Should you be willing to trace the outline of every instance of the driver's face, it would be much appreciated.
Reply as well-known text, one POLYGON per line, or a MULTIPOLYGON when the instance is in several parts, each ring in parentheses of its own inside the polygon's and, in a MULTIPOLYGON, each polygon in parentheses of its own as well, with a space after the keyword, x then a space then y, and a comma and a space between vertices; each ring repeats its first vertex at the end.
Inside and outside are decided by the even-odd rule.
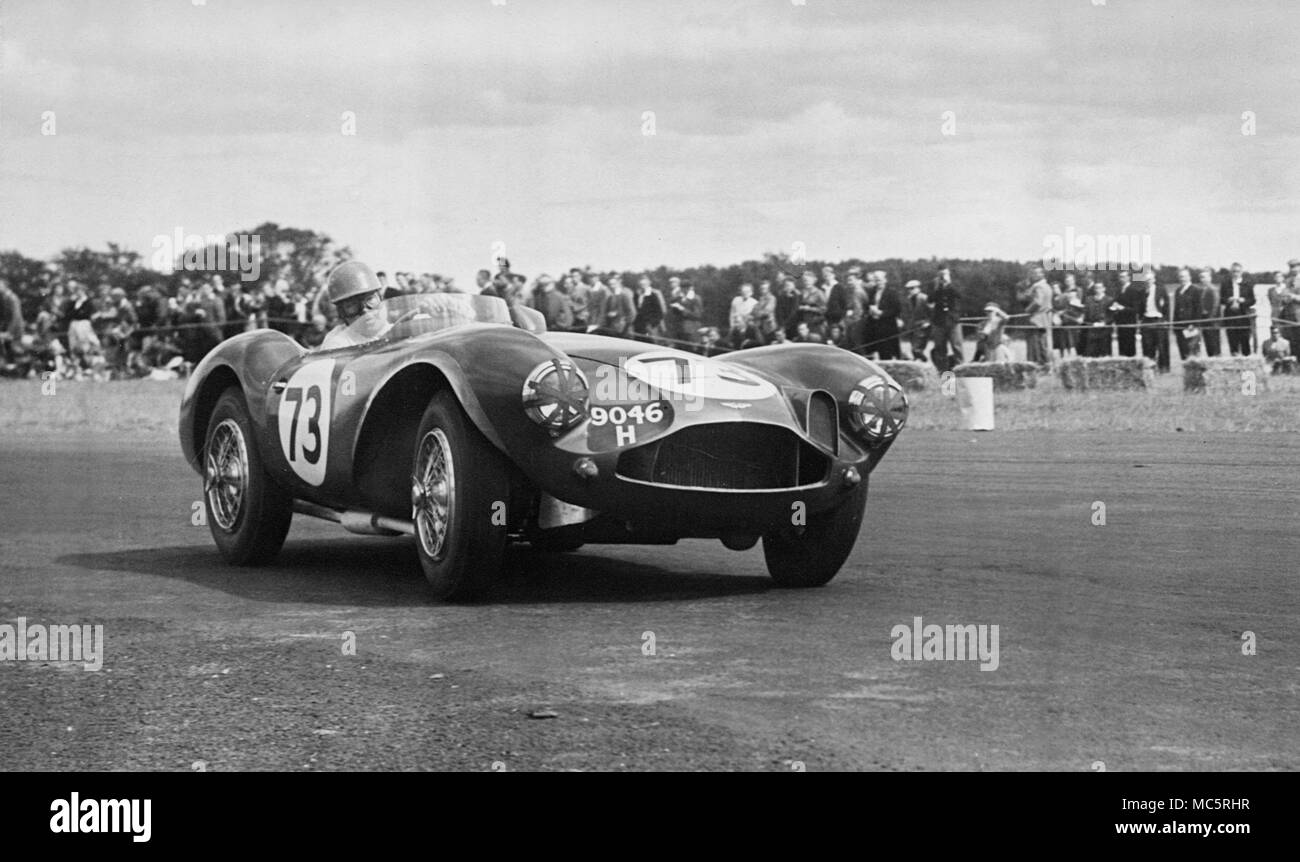
POLYGON ((346 298, 336 303, 335 308, 344 325, 349 325, 366 312, 376 309, 380 305, 381 299, 378 291, 373 291, 369 293, 346 298))

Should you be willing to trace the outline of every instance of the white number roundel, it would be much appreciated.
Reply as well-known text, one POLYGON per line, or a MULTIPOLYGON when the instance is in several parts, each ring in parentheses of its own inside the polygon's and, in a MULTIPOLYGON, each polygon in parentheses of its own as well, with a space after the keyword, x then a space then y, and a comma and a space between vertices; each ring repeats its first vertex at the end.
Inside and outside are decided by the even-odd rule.
POLYGON ((297 475, 310 485, 318 486, 324 483, 328 454, 331 407, 331 381, 335 360, 324 359, 306 364, 293 374, 281 395, 278 411, 278 423, 281 446, 289 465, 297 475))
POLYGON ((668 391, 694 397, 752 401, 768 398, 777 394, 776 386, 732 365, 708 358, 674 351, 650 351, 628 359, 623 366, 627 374, 662 391, 668 391))

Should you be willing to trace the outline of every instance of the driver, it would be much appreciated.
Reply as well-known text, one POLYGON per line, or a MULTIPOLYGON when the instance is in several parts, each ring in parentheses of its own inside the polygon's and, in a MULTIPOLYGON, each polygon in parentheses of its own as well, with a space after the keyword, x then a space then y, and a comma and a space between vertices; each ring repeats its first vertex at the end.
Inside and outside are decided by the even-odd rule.
POLYGON ((335 268, 329 275, 326 288, 329 299, 338 313, 340 323, 326 335, 320 346, 322 350, 335 349, 365 342, 382 336, 390 327, 386 314, 381 307, 383 286, 369 266, 358 261, 348 261, 335 268))

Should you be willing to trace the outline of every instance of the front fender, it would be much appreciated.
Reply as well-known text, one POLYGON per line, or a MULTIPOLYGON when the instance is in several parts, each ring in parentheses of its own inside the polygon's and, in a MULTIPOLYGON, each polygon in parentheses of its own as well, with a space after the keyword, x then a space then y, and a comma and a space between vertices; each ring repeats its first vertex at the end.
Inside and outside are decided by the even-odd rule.
POLYGON ((265 439, 265 400, 269 385, 276 371, 286 363, 304 353, 305 349, 285 333, 268 329, 239 334, 222 342, 210 351, 193 370, 188 379, 179 409, 179 430, 181 449, 186 459, 197 472, 202 470, 199 455, 206 432, 207 419, 221 393, 231 385, 239 385, 244 395, 259 439, 265 439))
POLYGON ((850 401, 859 383, 871 377, 880 377, 886 387, 892 387, 896 392, 892 397, 900 400, 905 420, 907 405, 906 394, 893 378, 877 364, 853 352, 834 346, 818 344, 781 344, 736 351, 725 356, 725 361, 754 371, 790 387, 826 390, 838 401, 842 440, 865 451, 869 456, 869 469, 873 469, 893 444, 896 437, 874 442, 863 437, 860 429, 855 429, 851 417, 858 408, 850 401))
POLYGON ((355 365, 359 385, 368 376, 368 395, 354 416, 335 417, 340 426, 351 429, 350 449, 353 463, 364 426, 371 418, 371 410, 393 380, 422 365, 435 370, 443 377, 472 422, 496 449, 517 462, 521 452, 548 440, 544 431, 526 418, 522 406, 523 383, 528 374, 541 363, 566 356, 527 331, 497 326, 472 326, 426 338, 395 343, 360 358, 355 365))

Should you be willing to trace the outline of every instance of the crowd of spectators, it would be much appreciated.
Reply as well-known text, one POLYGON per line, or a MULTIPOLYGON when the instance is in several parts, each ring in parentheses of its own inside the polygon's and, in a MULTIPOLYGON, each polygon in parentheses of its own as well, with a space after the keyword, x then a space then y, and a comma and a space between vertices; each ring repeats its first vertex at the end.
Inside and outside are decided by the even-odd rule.
MULTIPOLYGON (((904 324, 916 311, 888 284, 885 271, 864 272, 858 267, 847 268, 841 281, 834 267, 813 268, 739 285, 735 297, 731 299, 725 324, 717 327, 704 319, 704 303, 693 284, 674 275, 658 286, 647 273, 638 276, 629 288, 619 272, 600 273, 575 267, 557 279, 544 274, 530 283, 526 277, 511 272, 507 261, 495 275, 487 269, 477 273, 480 290, 541 311, 550 330, 580 331, 663 343, 707 354, 783 342, 826 343, 863 352, 869 349, 882 358, 899 358, 904 324)), ((955 315, 955 293, 949 310, 955 315)))
POLYGON ((1061 357, 1147 356, 1162 373, 1170 370, 1170 333, 1180 358, 1261 355, 1280 373, 1290 373, 1296 367, 1291 348, 1300 332, 1300 259, 1291 259, 1286 270, 1278 270, 1264 293, 1268 306, 1257 308, 1257 291, 1246 278, 1242 264, 1234 262, 1216 285, 1213 267, 1178 267, 1176 285, 1160 285, 1151 267, 1113 272, 1066 272, 1060 281, 1049 281, 1043 267, 1033 267, 1016 297, 1022 302, 1027 360, 1046 363, 1051 349, 1061 357), (1258 337, 1256 322, 1267 319, 1269 338, 1258 337))
POLYGON ((887 271, 823 266, 740 284, 731 300, 725 326, 713 327, 703 320, 703 304, 690 283, 672 276, 661 286, 642 274, 629 289, 620 273, 601 274, 575 267, 557 280, 543 274, 531 283, 504 265, 498 273, 479 271, 479 289, 532 307, 544 314, 549 329, 592 332, 664 343, 706 353, 786 342, 826 343, 878 359, 919 359, 945 371, 966 360, 966 336, 974 336, 972 361, 1011 362, 1011 333, 1024 337, 1026 361, 1045 364, 1054 358, 1148 355, 1162 372, 1170 369, 1170 333, 1181 357, 1261 354, 1280 372, 1295 369, 1292 347, 1300 333, 1300 260, 1291 260, 1286 271, 1278 271, 1268 291, 1273 334, 1267 339, 1255 339, 1255 291, 1236 262, 1217 286, 1210 268, 1178 271, 1179 284, 1171 289, 1159 283, 1153 268, 1068 272, 1050 281, 1045 267, 1032 266, 1015 292, 1017 308, 1005 309, 995 301, 985 305, 980 318, 961 318, 961 289, 948 265, 940 263, 929 285, 912 278, 900 287, 889 283, 887 271))
POLYGON ((323 321, 312 321, 312 292, 291 287, 285 278, 267 279, 248 288, 236 279, 227 283, 221 274, 194 277, 182 276, 171 291, 163 281, 142 285, 130 296, 124 287, 113 287, 106 281, 91 285, 75 278, 55 279, 41 288, 35 318, 25 324, 17 294, 0 278, 0 359, 10 375, 23 376, 52 371, 66 378, 141 376, 177 376, 202 358, 214 346, 237 333, 256 328, 277 328, 309 344, 323 337, 323 321))
MULTIPOLYGON (((705 320, 705 303, 691 282, 672 275, 657 285, 648 273, 626 280, 625 274, 575 267, 558 276, 525 277, 501 258, 496 271, 479 270, 473 290, 537 309, 551 330, 588 332, 676 346, 706 355, 774 343, 825 343, 878 359, 920 359, 944 371, 965 360, 965 341, 973 336, 975 361, 1010 361, 1012 334, 1024 337, 1026 360, 1045 364, 1053 357, 1149 356, 1165 372, 1169 370, 1170 333, 1181 357, 1260 354, 1280 373, 1295 370, 1293 346, 1300 335, 1300 259, 1278 272, 1267 292, 1272 328, 1269 339, 1254 338, 1256 293, 1236 263, 1216 286, 1213 270, 1182 268, 1172 289, 1158 283, 1153 270, 1066 271, 1056 280, 1042 266, 1029 267, 1008 308, 990 301, 979 318, 961 318, 962 289, 948 265, 937 262, 933 278, 891 285, 887 272, 854 266, 791 267, 739 285, 722 321, 705 320)), ((171 293, 164 282, 142 285, 130 296, 124 288, 56 279, 41 288, 36 318, 25 324, 17 294, 0 278, 0 359, 7 374, 24 376, 53 371, 66 377, 181 376, 221 340, 255 328, 279 329, 311 348, 321 344, 334 313, 317 284, 292 285, 280 274, 248 286, 217 274, 180 277, 171 293)), ((430 273, 377 273, 387 295, 462 291, 452 281, 430 273)))

